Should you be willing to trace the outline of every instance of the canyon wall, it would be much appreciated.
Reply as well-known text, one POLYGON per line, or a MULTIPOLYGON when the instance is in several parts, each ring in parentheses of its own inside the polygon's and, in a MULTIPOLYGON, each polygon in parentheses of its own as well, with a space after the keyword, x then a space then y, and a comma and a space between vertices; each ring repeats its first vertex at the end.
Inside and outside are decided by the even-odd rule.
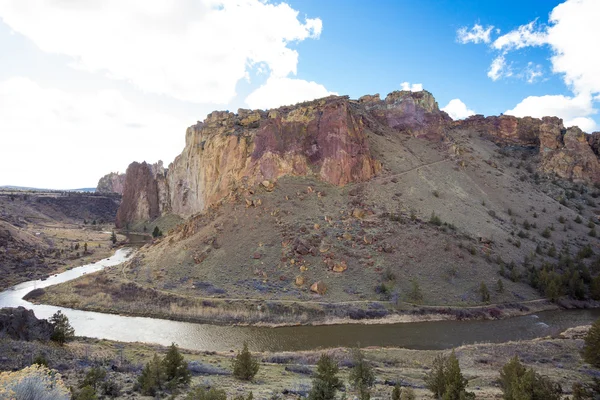
MULTIPOLYGON (((461 121, 454 121, 442 111, 430 92, 395 91, 382 100, 378 94, 364 96, 357 100, 351 100, 346 96, 334 96, 270 110, 240 110, 236 113, 221 111, 211 112, 205 120, 187 128, 185 149, 165 170, 162 164, 131 163, 122 184, 123 201, 117 217, 117 226, 122 227, 131 222, 153 219, 169 212, 185 218, 197 213, 239 189, 251 186, 266 180, 272 182, 285 175, 312 176, 337 186, 369 180, 382 171, 382 163, 371 152, 369 141, 370 135, 408 135, 436 142, 444 141, 450 129, 466 129, 487 138, 501 146, 519 146, 538 147, 541 155, 540 171, 555 174, 562 178, 588 182, 600 182, 600 165, 598 161, 600 134, 586 135, 577 128, 565 129, 561 119, 553 117, 538 118, 505 116, 473 116, 461 121)), ((112 188, 119 188, 119 183, 113 183, 112 188)))

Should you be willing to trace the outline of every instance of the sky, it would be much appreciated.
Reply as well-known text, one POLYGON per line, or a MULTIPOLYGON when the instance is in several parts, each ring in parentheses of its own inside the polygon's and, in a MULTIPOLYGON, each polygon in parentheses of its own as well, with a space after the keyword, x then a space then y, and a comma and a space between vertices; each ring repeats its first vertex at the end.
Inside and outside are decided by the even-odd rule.
POLYGON ((109 0, 0 0, 0 184, 59 189, 94 187, 100 177, 110 172, 124 172, 131 161, 170 162, 184 149, 185 128, 205 118, 212 110, 265 109, 335 94, 357 97, 378 93, 383 97, 394 90, 429 90, 449 116, 459 120, 473 114, 531 116, 557 115, 569 126, 577 125, 586 132, 600 131, 600 55, 596 43, 600 37, 600 0, 485 0, 387 0, 369 1, 347 0, 109 0))

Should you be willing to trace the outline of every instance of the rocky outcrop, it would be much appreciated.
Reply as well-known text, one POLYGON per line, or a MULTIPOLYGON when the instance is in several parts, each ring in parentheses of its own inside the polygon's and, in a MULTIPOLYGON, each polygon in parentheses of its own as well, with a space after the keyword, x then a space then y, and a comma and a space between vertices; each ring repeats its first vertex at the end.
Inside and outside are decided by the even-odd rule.
POLYGON ((96 188, 96 192, 101 193, 116 193, 122 195, 124 190, 125 174, 121 174, 114 172, 112 172, 100 178, 96 188))
POLYGON ((556 144, 554 149, 547 148, 540 148, 541 154, 541 162, 540 169, 546 172, 554 173, 561 178, 581 182, 600 182, 600 163, 597 155, 588 142, 587 135, 581 131, 578 127, 572 127, 567 129, 564 134, 556 144))
POLYGON ((0 338, 6 337, 17 340, 26 340, 24 341, 40 340, 44 341, 49 340, 53 330, 52 325, 46 320, 36 318, 34 312, 23 307, 16 308, 4 308, 0 309, 0 338))
POLYGON ((162 161, 154 165, 147 164, 146 162, 141 163, 133 162, 127 169, 121 204, 117 212, 116 219, 116 227, 121 228, 126 227, 128 223, 136 221, 154 220, 164 212, 168 197, 168 188, 166 184, 166 171, 162 166, 162 161))
POLYGON ((439 140, 443 138, 446 130, 452 119, 444 112, 439 110, 438 105, 433 96, 430 92, 424 90, 419 92, 401 91, 397 91, 390 93, 382 102, 378 94, 363 96, 358 101, 361 105, 383 125, 398 131, 404 132, 417 137, 422 137, 434 140, 439 140))
POLYGON ((541 172, 553 174, 564 179, 569 179, 580 182, 600 182, 600 163, 598 158, 600 143, 600 132, 588 136, 576 127, 565 129, 562 119, 555 117, 545 117, 541 119, 528 117, 520 118, 509 115, 485 117, 481 115, 475 115, 464 120, 455 122, 455 126, 476 132, 500 145, 511 145, 539 147, 540 161, 539 168, 541 172))

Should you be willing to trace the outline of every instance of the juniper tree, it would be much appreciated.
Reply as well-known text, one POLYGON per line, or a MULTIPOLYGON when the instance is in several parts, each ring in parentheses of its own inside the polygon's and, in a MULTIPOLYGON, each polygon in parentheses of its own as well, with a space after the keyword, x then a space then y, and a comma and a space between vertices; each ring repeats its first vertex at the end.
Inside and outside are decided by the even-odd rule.
POLYGON ((342 388, 343 385, 337 374, 339 370, 337 363, 332 358, 332 357, 326 354, 322 354, 317 364, 317 370, 313 380, 313 385, 308 395, 309 400, 330 400, 335 398, 336 391, 342 388))
POLYGON ((165 382, 165 375, 160 358, 155 354, 152 360, 147 363, 138 379, 138 383, 142 394, 153 396, 157 394, 158 390, 162 389, 163 385, 165 382))
POLYGON ((251 354, 248 349, 247 343, 244 342, 242 351, 238 353, 233 362, 233 375, 237 378, 243 380, 249 381, 253 379, 259 369, 259 365, 257 360, 253 358, 251 354))
POLYGON ((600 368, 600 318, 594 322, 586 335, 584 339, 585 343, 583 351, 583 356, 585 361, 597 368, 600 368))
POLYGON ((167 353, 162 361, 162 365, 166 380, 171 385, 176 386, 182 384, 188 384, 191 378, 191 374, 188 367, 188 363, 184 359, 183 355, 180 353, 176 344, 172 343, 167 353))
POLYGON ((371 366, 367 360, 366 362, 363 352, 358 348, 354 348, 352 351, 352 355, 354 366, 350 373, 349 379, 352 385, 359 393, 359 400, 370 400, 370 389, 373 385, 375 381, 375 377, 371 366))
POLYGON ((53 330, 51 336, 51 340, 56 342, 62 345, 63 344, 73 339, 75 335, 74 334, 74 329, 70 324, 68 319, 66 315, 62 314, 61 310, 58 310, 50 319, 49 321, 52 326, 53 330))

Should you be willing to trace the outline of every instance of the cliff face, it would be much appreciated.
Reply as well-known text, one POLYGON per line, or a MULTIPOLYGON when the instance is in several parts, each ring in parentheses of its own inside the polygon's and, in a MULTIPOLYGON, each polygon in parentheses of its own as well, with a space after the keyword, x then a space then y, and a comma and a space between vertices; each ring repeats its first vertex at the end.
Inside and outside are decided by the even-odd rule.
POLYGON ((101 193, 117 193, 122 195, 124 190, 125 176, 127 175, 112 172, 100 178, 96 188, 96 192, 101 193))
POLYGON ((570 179, 581 182, 600 182, 600 163, 598 157, 598 149, 600 141, 600 136, 597 132, 588 136, 575 126, 565 130, 562 119, 555 117, 545 117, 541 119, 528 117, 518 118, 513 116, 485 117, 477 115, 455 123, 459 127, 470 129, 501 145, 512 145, 538 147, 540 156, 539 171, 547 173, 552 173, 563 179, 570 179))
POLYGON ((160 200, 168 196, 168 189, 165 183, 166 179, 165 175, 166 173, 160 161, 159 164, 151 165, 145 162, 141 163, 134 162, 130 164, 126 171, 122 201, 116 216, 116 227, 121 228, 126 227, 128 222, 147 220, 152 220, 160 216, 162 212, 165 212, 164 205, 160 200))
POLYGON ((382 163, 372 153, 369 143, 370 134, 385 136, 409 135, 433 141, 444 141, 448 129, 462 128, 478 133, 501 145, 509 145, 539 147, 541 158, 539 169, 544 172, 555 173, 560 177, 589 182, 600 182, 600 167, 597 156, 600 140, 600 133, 587 138, 578 128, 565 130, 562 121, 554 117, 537 118, 505 116, 492 117, 474 116, 462 121, 454 121, 441 110, 430 92, 395 91, 382 100, 378 95, 363 96, 356 102, 345 96, 333 96, 292 106, 265 111, 240 109, 237 113, 214 111, 204 121, 187 128, 184 151, 165 169, 161 164, 132 163, 128 169, 124 180, 122 205, 117 216, 117 226, 123 226, 129 222, 153 219, 166 213, 173 213, 185 218, 202 211, 240 188, 246 188, 266 180, 272 182, 285 175, 314 176, 333 185, 341 185, 369 180, 382 171, 382 163))

